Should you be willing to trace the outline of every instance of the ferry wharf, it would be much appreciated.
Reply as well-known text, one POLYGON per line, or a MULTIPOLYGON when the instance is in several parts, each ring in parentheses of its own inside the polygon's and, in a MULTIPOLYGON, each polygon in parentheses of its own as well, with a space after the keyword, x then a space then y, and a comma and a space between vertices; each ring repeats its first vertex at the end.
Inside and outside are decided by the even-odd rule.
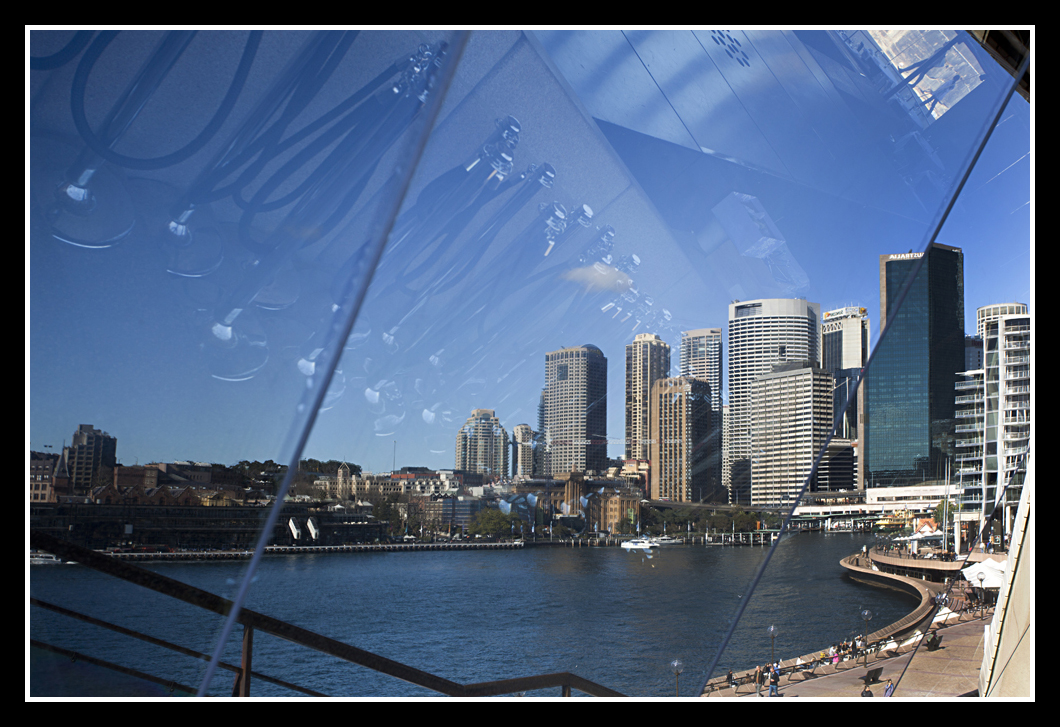
MULTIPOLYGON (((488 542, 484 543, 472 542, 440 542, 436 543, 385 543, 329 546, 321 545, 290 546, 286 545, 272 545, 265 548, 264 555, 293 555, 371 552, 414 552, 450 550, 506 550, 521 549, 526 545, 521 542, 488 542)), ((95 551, 116 559, 135 562, 142 561, 238 560, 250 559, 253 554, 252 550, 212 550, 190 551, 167 552, 133 552, 95 551)))

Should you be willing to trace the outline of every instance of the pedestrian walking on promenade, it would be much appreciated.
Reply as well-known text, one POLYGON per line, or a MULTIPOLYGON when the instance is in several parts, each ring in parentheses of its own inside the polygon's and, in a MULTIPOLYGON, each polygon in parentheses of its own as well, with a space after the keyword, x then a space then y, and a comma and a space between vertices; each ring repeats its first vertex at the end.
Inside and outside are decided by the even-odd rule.
POLYGON ((731 688, 735 691, 737 684, 731 669, 729 669, 727 675, 727 680, 731 688))
POLYGON ((890 697, 893 693, 894 689, 894 685, 892 684, 892 680, 888 679, 884 691, 884 697, 890 697))
POLYGON ((769 681, 769 697, 779 696, 778 690, 779 680, 779 672, 775 666, 770 672, 769 681))

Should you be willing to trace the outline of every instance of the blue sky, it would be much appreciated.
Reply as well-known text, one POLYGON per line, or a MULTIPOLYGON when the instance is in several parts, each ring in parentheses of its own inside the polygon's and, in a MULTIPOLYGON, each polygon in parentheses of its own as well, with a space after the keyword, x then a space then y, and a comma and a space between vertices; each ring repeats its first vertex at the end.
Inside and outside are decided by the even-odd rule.
MULTIPOLYGON (((376 472, 403 465, 452 467, 455 433, 474 408, 494 408, 509 432, 517 423, 535 424, 546 351, 591 342, 609 359, 609 454, 621 455, 624 347, 639 332, 659 332, 674 348, 674 368, 681 329, 724 326, 729 300, 802 295, 826 309, 865 305, 878 336, 878 255, 921 248, 1007 78, 979 51, 985 80, 922 129, 873 94, 872 75, 837 75, 842 54, 817 37, 735 30, 726 36, 688 31, 569 33, 499 31, 474 35, 402 211, 413 234, 386 252, 342 360, 328 409, 320 414, 303 456, 348 459, 376 472), (497 181, 474 178, 493 158, 506 181, 545 161, 556 166, 556 181, 549 190, 514 185, 493 197, 473 196, 497 181), (572 224, 550 249, 542 206, 555 200, 570 213, 587 203, 594 213, 588 228, 572 224), (507 113, 522 125, 511 163, 480 151, 507 113), (732 206, 734 193, 765 213, 752 232, 732 206), (625 268, 625 294, 594 285, 625 268), (609 224, 615 233, 611 251, 590 248, 609 224), (522 190, 535 193, 519 206, 503 206, 522 190), (455 173, 478 156, 473 172, 455 173), (485 221, 507 212, 492 229, 485 221)), ((222 270, 201 279, 166 274, 166 250, 138 233, 108 249, 88 250, 56 241, 40 218, 32 218, 28 256, 28 435, 30 448, 59 447, 84 422, 115 434, 122 463, 185 459, 227 462, 285 458, 314 380, 298 370, 323 333, 330 291, 370 230, 385 172, 405 147, 399 142, 389 151, 329 244, 301 248, 283 267, 273 289, 292 290, 296 302, 280 311, 251 306, 237 318, 236 332, 267 337, 267 362, 243 381, 222 380, 208 358, 210 322, 223 298, 254 273, 253 255, 234 244, 222 270)), ((966 331, 973 331, 976 306, 1015 300, 1032 303, 1032 116, 1029 103, 1014 95, 937 241, 964 249, 966 331)), ((358 36, 336 78, 336 99, 390 62, 398 49, 434 40, 423 33, 397 32, 358 36)), ((160 203, 162 182, 178 186, 209 160, 205 153, 177 171, 125 175, 131 198, 144 209, 160 203)), ((147 157, 160 124, 172 123, 179 138, 182 109, 137 120, 126 143, 147 157)), ((40 137, 30 140, 32 182, 39 167, 71 162, 77 146, 40 137)), ((35 126, 66 125, 63 93, 42 85, 29 120, 35 126)), ((239 209, 222 201, 213 210, 221 220, 238 221, 239 209)), ((203 98, 182 121, 193 128, 199 112, 217 102, 203 98)), ((254 220, 265 230, 281 225, 284 211, 254 220)), ((261 63, 276 65, 285 52, 280 42, 261 63)), ((92 77, 102 90, 122 88, 106 82, 109 70, 92 77)), ((935 71, 938 90, 946 86, 946 64, 935 71)))

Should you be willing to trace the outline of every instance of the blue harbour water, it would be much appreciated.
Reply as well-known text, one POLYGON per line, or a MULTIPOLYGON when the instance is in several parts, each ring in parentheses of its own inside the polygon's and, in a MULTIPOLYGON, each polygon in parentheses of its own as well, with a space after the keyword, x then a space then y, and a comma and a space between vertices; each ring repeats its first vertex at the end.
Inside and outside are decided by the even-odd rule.
MULTIPOLYGON (((368 553, 265 557, 262 562, 247 607, 454 681, 470 683, 568 671, 631 696, 673 696, 676 684, 668 664, 678 658, 686 665, 680 680, 681 696, 691 696, 703 683, 707 669, 753 575, 767 552, 766 547, 678 546, 659 549, 651 556, 618 548, 527 548, 523 550, 368 553)), ((777 625, 776 659, 787 658, 817 650, 863 630, 862 608, 874 611, 870 631, 901 618, 916 606, 910 597, 895 591, 858 584, 846 578, 838 561, 872 539, 866 535, 806 533, 783 539, 716 672, 749 668, 770 658, 769 624, 777 625)), ((221 618, 78 566, 32 567, 30 595, 208 653, 213 651, 221 618)), ((254 670, 334 696, 367 697, 438 696, 432 692, 258 632, 254 641, 254 670)), ((35 608, 30 613, 31 637, 198 687, 206 663, 35 608)), ((237 562, 158 563, 146 566, 162 574, 231 597, 247 565, 237 562)), ((252 686, 254 696, 300 696, 280 687, 256 680, 252 686)), ((230 694, 232 673, 218 670, 208 692, 218 695, 230 694)), ((239 663, 239 635, 227 644, 226 661, 239 663)), ((556 689, 527 696, 558 696, 556 689)))

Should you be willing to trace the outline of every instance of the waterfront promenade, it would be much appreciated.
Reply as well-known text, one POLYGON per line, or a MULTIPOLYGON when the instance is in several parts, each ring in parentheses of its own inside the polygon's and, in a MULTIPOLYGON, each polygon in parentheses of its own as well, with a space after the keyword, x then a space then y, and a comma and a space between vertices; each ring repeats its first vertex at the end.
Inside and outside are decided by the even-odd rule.
MULTIPOLYGON (((957 622, 955 617, 951 618, 952 624, 938 629, 943 642, 936 651, 928 651, 926 647, 888 658, 878 658, 870 654, 868 669, 863 664, 864 659, 858 659, 853 667, 849 661, 824 669, 818 667, 813 674, 807 672, 783 675, 778 690, 781 697, 838 698, 859 698, 865 686, 864 677, 876 669, 881 669, 879 677, 867 686, 874 697, 882 697, 888 678, 897 685, 893 698, 948 698, 968 695, 976 690, 983 656, 983 626, 993 614, 989 609, 984 617, 957 622)), ((734 689, 724 685, 701 696, 714 698, 757 697, 754 684, 743 684, 734 689)), ((762 698, 768 697, 768 684, 761 689, 762 698)))
MULTIPOLYGON (((873 697, 882 697, 888 678, 896 684, 894 698, 945 698, 965 696, 975 692, 983 656, 983 627, 992 616, 992 608, 972 615, 943 608, 929 621, 934 611, 934 596, 946 590, 945 584, 873 570, 864 556, 852 555, 840 561, 850 577, 884 587, 895 587, 920 596, 920 604, 904 618, 868 635, 867 642, 871 645, 867 659, 864 655, 834 664, 822 659, 819 652, 779 662, 782 675, 778 691, 781 697, 841 698, 860 697, 867 686, 873 697), (930 650, 921 642, 930 628, 943 638, 938 648, 930 650)), ((756 697, 758 691, 752 681, 753 670, 734 674, 735 688, 729 685, 726 676, 712 678, 701 696, 713 698, 756 697)), ((769 695, 766 683, 760 692, 763 697, 769 695)))

